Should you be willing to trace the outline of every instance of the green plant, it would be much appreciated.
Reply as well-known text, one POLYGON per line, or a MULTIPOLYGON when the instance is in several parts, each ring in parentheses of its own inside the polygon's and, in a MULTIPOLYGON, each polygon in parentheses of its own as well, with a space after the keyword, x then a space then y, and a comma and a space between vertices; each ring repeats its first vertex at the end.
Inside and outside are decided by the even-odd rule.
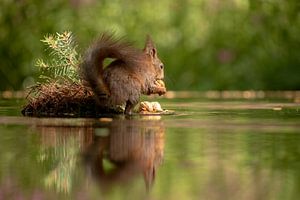
POLYGON ((49 35, 45 36, 42 42, 46 44, 50 52, 50 60, 45 62, 43 59, 39 59, 36 61, 36 65, 41 71, 40 79, 44 80, 47 82, 53 82, 51 81, 57 82, 64 81, 75 82, 79 82, 79 77, 78 68, 80 61, 80 56, 76 51, 77 46, 74 41, 74 38, 71 32, 67 31, 61 33, 57 33, 54 35, 49 35))

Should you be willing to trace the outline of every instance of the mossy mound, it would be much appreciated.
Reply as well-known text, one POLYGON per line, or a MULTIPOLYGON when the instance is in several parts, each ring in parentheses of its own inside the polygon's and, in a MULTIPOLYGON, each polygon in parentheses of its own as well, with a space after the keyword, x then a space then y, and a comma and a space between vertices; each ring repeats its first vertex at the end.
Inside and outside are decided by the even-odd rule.
POLYGON ((110 114, 119 114, 124 111, 120 108, 113 108, 97 103, 91 90, 80 83, 73 83, 67 82, 63 84, 53 83, 48 83, 39 85, 34 87, 27 97, 29 103, 23 108, 22 113, 25 116, 48 117, 96 117, 105 115, 110 114))

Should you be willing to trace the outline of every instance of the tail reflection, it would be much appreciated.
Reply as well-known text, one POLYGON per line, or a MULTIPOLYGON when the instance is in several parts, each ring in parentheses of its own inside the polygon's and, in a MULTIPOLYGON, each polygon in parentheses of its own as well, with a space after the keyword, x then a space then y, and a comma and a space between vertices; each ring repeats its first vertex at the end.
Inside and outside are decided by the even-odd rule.
POLYGON ((142 174, 144 178, 147 189, 150 189, 154 182, 157 170, 163 159, 164 141, 164 127, 162 121, 142 121, 122 120, 113 121, 108 128, 95 129, 94 140, 84 152, 84 162, 87 170, 91 176, 95 177, 102 187, 110 186, 114 183, 125 183, 138 174, 142 174))

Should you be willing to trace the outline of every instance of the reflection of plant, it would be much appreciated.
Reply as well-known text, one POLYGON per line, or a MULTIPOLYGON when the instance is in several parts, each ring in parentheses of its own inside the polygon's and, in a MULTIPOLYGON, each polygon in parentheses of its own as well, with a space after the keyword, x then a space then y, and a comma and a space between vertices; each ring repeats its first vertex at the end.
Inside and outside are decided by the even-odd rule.
POLYGON ((78 69, 80 57, 77 52, 76 47, 77 47, 74 42, 74 38, 71 32, 66 31, 62 33, 56 33, 56 35, 48 35, 44 37, 44 40, 40 40, 47 45, 50 50, 51 61, 46 62, 42 59, 38 59, 35 66, 38 66, 42 73, 43 74, 39 77, 47 81, 69 80, 67 81, 78 82, 79 80, 78 73, 78 69))
MULTIPOLYGON (((70 138, 68 141, 60 146, 55 147, 54 152, 54 157, 57 158, 58 163, 56 167, 45 177, 44 182, 47 187, 55 187, 56 191, 60 192, 69 193, 71 189, 72 185, 72 178, 74 175, 77 159, 77 154, 79 150, 78 142, 74 138, 70 138)), ((43 154, 46 152, 42 152, 43 156, 42 155, 43 159, 40 159, 41 162, 45 162, 47 158, 51 158, 51 156, 47 156, 43 154)))

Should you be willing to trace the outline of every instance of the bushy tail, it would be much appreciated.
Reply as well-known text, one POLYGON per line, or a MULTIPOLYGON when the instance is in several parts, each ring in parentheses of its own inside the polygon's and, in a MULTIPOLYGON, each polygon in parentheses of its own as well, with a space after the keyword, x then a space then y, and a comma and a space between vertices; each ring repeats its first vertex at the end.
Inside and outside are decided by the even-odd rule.
POLYGON ((107 85, 103 79, 103 62, 105 58, 114 58, 121 61, 125 63, 125 66, 131 66, 136 64, 141 58, 142 52, 134 48, 128 43, 124 42, 119 39, 115 39, 111 34, 103 33, 97 41, 93 43, 89 49, 87 50, 80 67, 83 78, 89 85, 99 99, 108 97, 111 93, 107 85))

